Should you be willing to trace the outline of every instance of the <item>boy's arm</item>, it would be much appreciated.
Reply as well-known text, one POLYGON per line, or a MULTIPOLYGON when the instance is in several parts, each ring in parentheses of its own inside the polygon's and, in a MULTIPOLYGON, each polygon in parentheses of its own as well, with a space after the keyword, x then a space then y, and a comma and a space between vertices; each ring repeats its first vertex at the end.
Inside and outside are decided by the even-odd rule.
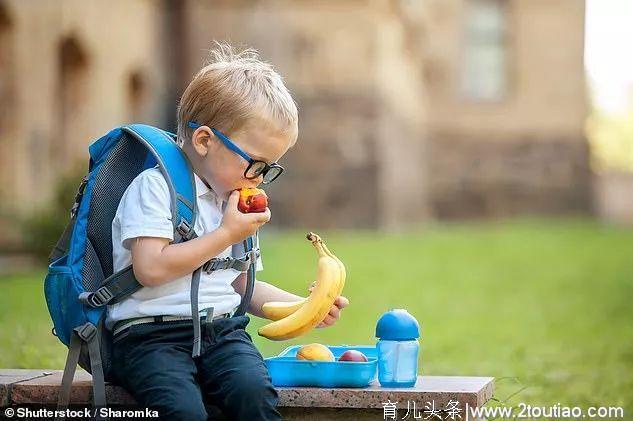
POLYGON ((170 244, 170 240, 166 238, 139 236, 133 239, 131 250, 133 268, 136 279, 144 286, 158 286, 176 279, 192 272, 233 244, 238 242, 251 235, 270 219, 270 212, 268 207, 264 213, 242 214, 237 208, 239 193, 234 191, 229 198, 220 227, 209 233, 184 243, 170 244))
MULTIPOLYGON (((291 293, 263 281, 256 281, 255 284, 252 298, 248 308, 247 312, 261 318, 265 318, 262 311, 262 307, 264 303, 272 301, 297 301, 305 298, 291 293)), ((334 325, 340 317, 341 310, 349 305, 349 300, 343 296, 338 296, 332 306, 328 314, 322 322, 317 327, 326 327, 334 325)), ((246 285, 246 273, 242 273, 238 277, 232 284, 236 291, 243 297, 246 285)), ((314 283, 310 286, 310 291, 314 287, 314 283)))
POLYGON ((131 248, 133 268, 136 279, 144 286, 158 286, 181 277, 192 272, 207 261, 216 256, 232 244, 228 233, 221 227, 210 233, 186 242, 170 245, 170 240, 165 238, 151 237, 139 237, 134 239, 131 248))
MULTIPOLYGON (((291 293, 274 286, 263 281, 256 280, 251 301, 247 310, 247 312, 258 317, 264 318, 262 310, 262 305, 267 302, 274 301, 298 301, 304 298, 291 293)), ((245 273, 240 274, 232 284, 236 292, 237 292, 243 297, 246 289, 246 271, 245 273)))

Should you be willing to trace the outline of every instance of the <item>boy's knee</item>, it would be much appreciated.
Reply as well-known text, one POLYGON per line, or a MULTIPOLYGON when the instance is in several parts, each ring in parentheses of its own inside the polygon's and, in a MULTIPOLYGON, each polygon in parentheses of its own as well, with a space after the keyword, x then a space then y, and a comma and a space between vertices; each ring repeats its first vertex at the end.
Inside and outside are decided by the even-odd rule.
POLYGON ((205 407, 203 403, 189 402, 185 400, 179 401, 167 401, 163 402, 158 405, 152 405, 159 411, 159 418, 162 420, 207 420, 208 415, 205 407))
POLYGON ((242 402, 247 402, 251 404, 276 407, 278 402, 278 395, 276 390, 267 377, 261 376, 255 376, 251 374, 244 373, 231 380, 232 385, 231 389, 232 400, 242 402))
POLYGON ((182 387, 168 388, 158 386, 145 390, 139 395, 137 391, 137 402, 141 405, 158 411, 159 419, 164 420, 206 420, 208 416, 202 395, 191 388, 182 387))
POLYGON ((251 377, 251 378, 241 381, 239 387, 240 393, 253 399, 264 396, 274 396, 275 400, 277 397, 277 393, 273 386, 270 382, 265 379, 261 378, 255 379, 251 377))

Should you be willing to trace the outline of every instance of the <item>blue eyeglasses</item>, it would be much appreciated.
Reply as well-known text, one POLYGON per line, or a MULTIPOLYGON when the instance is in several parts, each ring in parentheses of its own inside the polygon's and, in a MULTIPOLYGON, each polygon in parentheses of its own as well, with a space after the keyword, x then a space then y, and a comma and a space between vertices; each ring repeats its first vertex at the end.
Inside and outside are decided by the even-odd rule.
MULTIPOLYGON (((246 160, 249 164, 244 173, 244 177, 247 179, 254 179, 263 174, 263 183, 267 184, 271 183, 279 177, 283 173, 284 169, 283 167, 276 163, 269 164, 260 160, 256 160, 252 158, 236 144, 218 130, 214 128, 210 128, 213 133, 221 140, 226 147, 246 160)), ((199 124, 189 120, 188 125, 191 129, 196 129, 203 126, 199 124)))

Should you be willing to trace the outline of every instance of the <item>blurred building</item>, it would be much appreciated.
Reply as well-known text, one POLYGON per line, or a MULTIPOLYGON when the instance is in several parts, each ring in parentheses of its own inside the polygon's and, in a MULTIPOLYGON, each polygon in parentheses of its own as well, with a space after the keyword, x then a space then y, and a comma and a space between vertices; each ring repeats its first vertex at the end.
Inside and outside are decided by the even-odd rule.
POLYGON ((0 5, 0 228, 0 246, 19 242, 18 223, 22 217, 49 203, 59 179, 65 175, 87 169, 87 145, 94 139, 116 125, 137 120, 163 122, 166 118, 166 89, 171 67, 167 61, 161 38, 168 27, 159 4, 151 1, 121 1, 45 0, 41 1, 1 0, 0 5))
POLYGON ((288 226, 334 226, 357 227, 395 226, 427 217, 424 147, 424 88, 418 47, 407 45, 408 34, 396 4, 389 1, 329 1, 276 1, 268 2, 246 1, 191 1, 182 13, 185 22, 186 78, 199 68, 210 39, 227 39, 238 45, 252 45, 282 73, 300 107, 299 142, 282 160, 289 170, 283 181, 269 188, 276 222, 288 226))
POLYGON ((434 217, 490 217, 531 213, 546 214, 590 211, 589 153, 583 131, 587 108, 583 63, 584 2, 576 0, 269 0, 144 0, 42 1, 0 0, 0 189, 5 216, 12 209, 26 212, 49 200, 53 183, 76 163, 86 162, 88 143, 114 126, 138 120, 174 130, 178 95, 204 60, 213 40, 226 40, 236 45, 254 47, 283 74, 300 108, 300 133, 297 145, 282 160, 288 172, 279 184, 269 186, 275 224, 283 226, 395 228, 434 217))
POLYGON ((429 99, 429 126, 428 147, 430 183, 430 200, 434 215, 441 217, 504 216, 529 213, 542 214, 583 213, 591 210, 591 186, 588 144, 583 130, 588 111, 588 102, 583 63, 584 37, 584 2, 575 0, 469 0, 465 1, 425 0, 428 13, 425 27, 424 70, 429 99))
POLYGON ((26 1, 0 1, 0 155, 0 189, 2 209, 5 216, 14 208, 25 213, 49 201, 56 181, 78 165, 87 169, 87 147, 90 141, 115 125, 135 120, 160 121, 165 119, 165 89, 169 67, 164 61, 164 50, 160 41, 163 13, 150 1, 26 1))

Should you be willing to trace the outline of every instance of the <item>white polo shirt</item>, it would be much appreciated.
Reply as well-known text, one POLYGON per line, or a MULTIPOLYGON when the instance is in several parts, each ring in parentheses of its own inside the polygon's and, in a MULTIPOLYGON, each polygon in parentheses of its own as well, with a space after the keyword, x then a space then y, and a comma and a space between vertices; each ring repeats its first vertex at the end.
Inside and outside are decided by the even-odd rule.
MULTIPOLYGON (((159 168, 155 167, 142 172, 134 179, 123 194, 112 223, 113 261, 113 268, 115 272, 124 268, 131 264, 130 240, 139 237, 159 237, 173 240, 173 228, 168 185, 159 168)), ((131 318, 162 315, 191 316, 190 292, 191 274, 158 286, 141 288, 120 303, 109 305, 106 320, 106 326, 109 330, 117 321, 131 318)), ((208 274, 201 271, 199 295, 199 310, 214 306, 214 314, 220 314, 232 311, 238 307, 242 298, 234 289, 231 284, 241 272, 233 269, 215 271, 208 274)), ((198 176, 194 174, 196 189, 198 213, 194 228, 198 236, 212 232, 220 226, 225 204, 198 176)), ((229 247, 215 257, 231 257, 232 247, 229 247)), ((239 257, 244 253, 241 245, 233 245, 239 257)), ((256 265, 257 271, 264 269, 260 257, 256 265)))

